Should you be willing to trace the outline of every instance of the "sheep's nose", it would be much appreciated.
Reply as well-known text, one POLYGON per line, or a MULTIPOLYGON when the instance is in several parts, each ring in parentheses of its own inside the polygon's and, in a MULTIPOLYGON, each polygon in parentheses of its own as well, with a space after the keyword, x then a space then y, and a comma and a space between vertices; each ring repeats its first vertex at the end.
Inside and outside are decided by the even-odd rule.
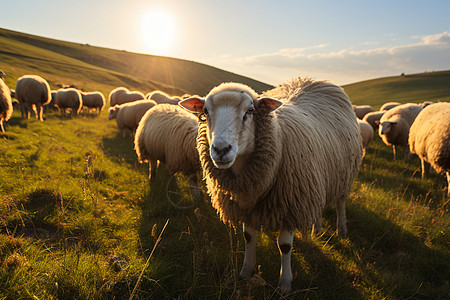
POLYGON ((232 146, 230 145, 221 148, 213 145, 212 147, 217 154, 221 157, 222 157, 228 153, 232 148, 232 146))

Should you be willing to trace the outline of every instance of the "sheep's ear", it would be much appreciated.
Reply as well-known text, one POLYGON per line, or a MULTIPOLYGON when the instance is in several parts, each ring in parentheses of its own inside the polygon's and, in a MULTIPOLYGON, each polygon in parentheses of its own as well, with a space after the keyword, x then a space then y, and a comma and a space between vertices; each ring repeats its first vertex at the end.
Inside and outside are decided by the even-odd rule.
POLYGON ((268 112, 274 111, 275 110, 280 107, 283 103, 281 101, 271 98, 260 98, 256 100, 255 101, 255 108, 258 110, 262 110, 268 112))
POLYGON ((191 97, 186 99, 179 101, 178 103, 179 105, 186 110, 195 113, 203 113, 203 108, 205 101, 203 98, 197 97, 191 97))

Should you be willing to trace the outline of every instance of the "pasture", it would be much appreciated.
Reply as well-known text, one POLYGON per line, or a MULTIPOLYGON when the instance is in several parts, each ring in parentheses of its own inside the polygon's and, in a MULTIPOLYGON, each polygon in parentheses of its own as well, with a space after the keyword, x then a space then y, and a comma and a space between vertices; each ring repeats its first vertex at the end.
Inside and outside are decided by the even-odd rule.
MULTIPOLYGON (((0 297, 7 299, 23 298, 56 299, 72 298, 87 299, 125 299, 133 295, 135 299, 158 298, 235 298, 276 299, 280 297, 275 290, 278 278, 279 258, 275 235, 271 232, 259 233, 257 251, 258 270, 250 281, 241 281, 237 278, 243 258, 244 244, 241 229, 233 229, 220 222, 207 197, 194 203, 183 183, 178 187, 162 168, 158 172, 158 181, 150 188, 147 181, 148 168, 138 163, 133 149, 132 138, 122 138, 114 120, 108 122, 106 110, 99 116, 84 113, 78 118, 63 117, 52 112, 45 115, 45 122, 21 119, 19 111, 15 111, 0 142, 1 151, 0 216, 1 225, 0 244, 0 297)), ((371 143, 347 206, 349 236, 342 238, 335 237, 335 214, 332 208, 328 209, 323 219, 324 229, 320 236, 297 234, 294 243, 293 262, 294 278, 292 299, 344 298, 349 299, 443 299, 450 294, 449 200, 446 196, 446 182, 444 176, 433 175, 430 179, 420 180, 419 159, 392 161, 392 151, 377 137, 371 143)))
MULTIPOLYGON (((257 270, 250 280, 239 280, 238 276, 244 255, 244 241, 241 228, 232 228, 221 223, 206 194, 195 202, 189 192, 188 179, 179 174, 180 186, 160 167, 154 185, 147 184, 148 168, 137 161, 131 136, 123 138, 114 120, 109 121, 106 109, 99 115, 83 113, 78 117, 62 116, 55 112, 44 113, 44 122, 22 119, 17 108, 5 125, 6 133, 0 136, 0 299, 283 299, 276 291, 280 262, 275 233, 259 232, 257 246, 257 270)), ((420 179, 420 162, 417 157, 405 162, 401 151, 397 161, 392 162, 392 151, 376 136, 370 144, 347 203, 348 237, 335 236, 335 213, 333 208, 327 209, 323 218, 323 232, 318 236, 296 232, 292 261, 294 275, 292 299, 448 299, 450 295, 450 218, 445 176, 436 174, 424 180, 420 179)), ((203 82, 204 65, 195 70, 182 87, 173 82, 142 77, 145 72, 142 68, 130 75, 118 61, 130 58, 130 62, 141 65, 135 54, 20 35, 0 29, 2 69, 7 73, 6 83, 13 89, 17 77, 26 74, 39 74, 48 80, 54 90, 62 84, 76 83, 85 90, 101 90, 106 97, 110 90, 121 85, 146 92, 155 88, 176 92, 202 93, 212 82, 203 82), (202 83, 195 87, 196 78, 202 83)), ((344 87, 355 104, 370 104, 377 108, 386 101, 421 102, 432 99, 448 100, 448 72, 421 74, 364 82, 344 87), (426 96, 432 86, 440 86, 430 98, 426 96), (419 79, 427 84, 420 85, 410 80, 419 79), (396 98, 385 99, 395 91, 396 98)), ((237 79, 236 74, 223 74, 221 70, 209 68, 206 77, 224 81, 237 79)))

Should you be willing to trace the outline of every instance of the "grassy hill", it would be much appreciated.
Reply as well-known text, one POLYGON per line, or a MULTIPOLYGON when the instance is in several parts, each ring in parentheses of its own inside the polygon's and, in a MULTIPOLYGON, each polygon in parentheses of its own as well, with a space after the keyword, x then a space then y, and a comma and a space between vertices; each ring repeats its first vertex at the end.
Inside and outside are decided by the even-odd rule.
POLYGON ((364 104, 368 104, 378 109, 383 104, 390 101, 405 103, 411 102, 416 103, 427 101, 450 101, 450 71, 441 71, 439 72, 433 72, 381 78, 360 82, 343 86, 343 87, 353 103, 359 105, 364 104))
MULTIPOLYGON (((62 116, 55 112, 46 113, 44 122, 20 119, 20 111, 15 110, 11 119, 5 123, 6 133, 0 135, 0 254, 0 299, 281 299, 276 290, 278 281, 280 262, 275 233, 259 232, 257 244, 257 271, 250 280, 239 280, 238 276, 243 259, 244 239, 240 228, 234 229, 221 223, 206 194, 202 199, 194 200, 189 193, 187 178, 179 174, 180 185, 162 168, 158 169, 156 182, 150 186, 147 181, 148 167, 138 163, 131 136, 123 138, 114 121, 109 121, 106 110, 99 115, 84 113, 75 118, 62 116)), ((369 147, 347 203, 348 237, 335 237, 335 210, 329 207, 322 218, 323 232, 318 236, 296 232, 292 260, 294 276, 293 293, 288 299, 448 299, 450 295, 450 205, 444 176, 437 174, 423 180, 420 176, 420 163, 418 159, 392 161, 392 150, 375 137, 369 147)), ((50 79, 52 85, 76 83, 87 89, 99 89, 106 92, 112 87, 130 82, 130 88, 141 89, 152 85, 185 91, 177 86, 150 80, 111 69, 41 47, 36 42, 28 43, 0 35, 0 60, 8 75, 8 86, 15 86, 14 77, 27 73, 40 74, 50 79)), ((353 89, 352 99, 365 91, 363 82, 360 91, 353 89)), ((57 41, 58 47, 67 46, 70 53, 72 44, 57 41)), ((397 93, 408 98, 407 89, 397 93)), ((374 89, 372 94, 382 93, 374 89)))
POLYGON ((138 89, 145 93, 158 89, 171 94, 181 95, 185 93, 193 94, 206 95, 211 88, 223 82, 230 81, 242 82, 261 92, 271 88, 271 86, 255 80, 206 65, 190 61, 166 57, 140 54, 123 51, 67 42, 21 33, 0 28, 0 69, 4 70, 9 76, 6 81, 8 85, 13 86, 17 78, 25 74, 34 74, 38 73, 49 82, 52 88, 57 88, 64 84, 75 84, 86 91, 96 89, 107 92, 118 86, 125 86, 131 89, 138 89))

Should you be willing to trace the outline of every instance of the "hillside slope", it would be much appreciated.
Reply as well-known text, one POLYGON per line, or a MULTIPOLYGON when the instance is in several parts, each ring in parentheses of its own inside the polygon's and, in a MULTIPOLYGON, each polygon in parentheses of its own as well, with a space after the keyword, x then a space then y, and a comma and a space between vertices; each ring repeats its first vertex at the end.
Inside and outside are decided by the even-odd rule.
POLYGON ((378 108, 385 102, 394 101, 405 103, 410 102, 417 103, 425 101, 450 101, 450 71, 435 72, 380 78, 342 86, 354 104, 368 104, 378 108))
POLYGON ((181 94, 186 93, 204 95, 213 87, 223 82, 230 81, 245 83, 260 92, 270 89, 270 85, 242 76, 203 64, 190 61, 166 57, 134 53, 56 40, 17 32, 0 28, 0 60, 2 64, 0 68, 10 75, 10 81, 14 80, 25 73, 40 71, 42 76, 48 79, 51 85, 65 84, 57 81, 72 81, 82 87, 91 80, 84 80, 86 76, 94 81, 109 87, 114 87, 122 85, 147 92, 151 90, 160 89, 172 94, 181 94), (53 78, 53 74, 58 74, 59 78, 53 78))

